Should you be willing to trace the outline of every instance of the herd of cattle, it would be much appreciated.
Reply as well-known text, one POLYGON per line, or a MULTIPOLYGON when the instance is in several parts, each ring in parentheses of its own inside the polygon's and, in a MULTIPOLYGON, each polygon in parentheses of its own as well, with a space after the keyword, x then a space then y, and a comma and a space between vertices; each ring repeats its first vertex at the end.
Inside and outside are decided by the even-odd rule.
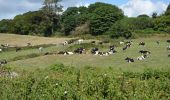
MULTIPOLYGON (((95 47, 90 50, 91 54, 96 55, 103 56, 107 56, 112 55, 118 52, 116 50, 115 48, 117 47, 115 45, 111 45, 108 49, 109 49, 108 52, 103 52, 98 49, 100 48, 95 47)), ((55 54, 64 55, 82 54, 86 54, 88 53, 85 48, 81 47, 76 49, 72 52, 70 51, 71 52, 65 51, 60 51, 56 53, 52 53, 46 52, 45 55, 55 54)), ((143 60, 147 58, 148 58, 151 53, 150 51, 145 50, 141 50, 138 52, 142 55, 138 57, 137 56, 137 60, 143 60)), ((84 40, 82 39, 70 39, 72 40, 65 41, 61 44, 65 46, 66 45, 74 43, 80 44, 83 43, 84 40)), ((120 45, 124 45, 123 46, 122 50, 124 51, 131 47, 133 43, 132 41, 122 42, 121 40, 120 45)), ((1 44, 0 53, 3 52, 4 49, 9 48, 10 48, 10 45, 8 44, 1 44)), ((134 59, 130 57, 126 57, 125 60, 129 63, 136 61, 134 59)), ((3 59, 4 60, 0 60, 0 66, 2 66, 6 64, 7 64, 7 60, 3 59)), ((20 47, 14 47, 16 52, 18 52, 22 50, 22 48, 20 47)), ((38 48, 39 52, 41 52, 42 53, 44 48, 42 46, 38 48)), ((145 46, 146 43, 145 42, 141 42, 140 41, 139 46, 145 46)), ((101 46, 104 43, 108 43, 108 41, 104 41, 102 42, 98 42, 101 46)), ((170 46, 167 46, 167 50, 170 51, 170 46)), ((31 46, 31 43, 27 43, 27 46, 31 46)), ((96 43, 96 41, 91 41, 92 44, 96 43)), ((156 42, 159 46, 159 41, 157 41, 156 42)), ((170 43, 170 40, 167 40, 168 43, 170 43)), ((170 57, 170 54, 167 56, 170 57)))

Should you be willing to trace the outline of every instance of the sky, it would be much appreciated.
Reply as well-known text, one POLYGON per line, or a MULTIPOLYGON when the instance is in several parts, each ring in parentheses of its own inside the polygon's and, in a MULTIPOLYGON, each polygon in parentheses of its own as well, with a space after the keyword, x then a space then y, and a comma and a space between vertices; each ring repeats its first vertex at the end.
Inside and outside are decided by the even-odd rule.
MULTIPOLYGON (((135 17, 142 14, 146 14, 150 16, 151 16, 153 12, 157 12, 159 14, 163 13, 166 9, 168 5, 170 2, 170 0, 61 0, 63 1, 59 3, 64 6, 64 10, 65 9, 68 7, 77 6, 77 7, 82 6, 87 6, 90 4, 97 2, 103 2, 115 5, 122 9, 125 15, 131 17, 135 17)), ((40 9, 43 5, 42 5, 44 0, 0 0, 0 20, 3 19, 11 19, 15 17, 16 15, 25 13, 26 12, 31 11, 35 11, 40 9)))

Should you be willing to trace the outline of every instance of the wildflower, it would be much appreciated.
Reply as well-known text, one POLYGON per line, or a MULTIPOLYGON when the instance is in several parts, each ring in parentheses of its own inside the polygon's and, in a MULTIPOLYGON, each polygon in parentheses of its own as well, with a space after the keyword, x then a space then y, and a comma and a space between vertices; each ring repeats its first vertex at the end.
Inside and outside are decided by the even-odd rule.
POLYGON ((66 91, 64 91, 65 96, 68 92, 66 91))
POLYGON ((50 76, 46 76, 45 79, 48 79, 49 77, 50 76))

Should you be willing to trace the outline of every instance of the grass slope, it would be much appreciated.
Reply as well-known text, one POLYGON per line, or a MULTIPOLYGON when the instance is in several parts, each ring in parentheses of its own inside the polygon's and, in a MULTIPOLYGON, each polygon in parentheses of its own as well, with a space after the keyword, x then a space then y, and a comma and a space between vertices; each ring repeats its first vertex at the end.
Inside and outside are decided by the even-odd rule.
MULTIPOLYGON (((31 69, 31 70, 35 68, 45 68, 53 64, 58 63, 62 63, 66 65, 80 67, 88 66, 99 67, 111 67, 115 69, 116 70, 137 71, 141 71, 145 68, 160 69, 170 69, 170 57, 169 59, 167 55, 170 53, 166 50, 166 46, 169 45, 166 41, 167 38, 144 38, 140 39, 137 39, 133 40, 133 44, 131 48, 126 51, 122 51, 122 47, 118 47, 117 49, 118 53, 117 54, 106 57, 102 56, 102 57, 89 54, 79 55, 72 55, 66 56, 60 55, 56 55, 42 56, 34 58, 12 62, 8 65, 11 66, 23 68, 31 69), (137 61, 136 58, 142 54, 140 54, 137 52, 140 50, 147 50, 151 51, 151 53, 150 57, 143 61, 137 61), (135 59, 135 63, 128 63, 124 61, 125 57, 131 57, 135 59), (146 43, 146 47, 138 46, 138 43, 141 41, 145 41, 146 43), (156 42, 158 40, 160 41, 160 45, 157 45, 156 42)), ((105 48, 104 51, 107 51, 108 49, 109 48, 105 48)))

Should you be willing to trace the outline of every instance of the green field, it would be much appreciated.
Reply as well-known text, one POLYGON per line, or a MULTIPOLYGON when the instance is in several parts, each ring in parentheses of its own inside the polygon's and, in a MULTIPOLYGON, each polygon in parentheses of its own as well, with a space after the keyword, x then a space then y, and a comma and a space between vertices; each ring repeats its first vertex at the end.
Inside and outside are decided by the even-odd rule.
MULTIPOLYGON (((132 47, 123 52, 122 47, 124 46, 118 45, 116 49, 118 51, 116 54, 108 56, 97 56, 90 54, 90 49, 95 46, 99 47, 101 51, 108 51, 109 45, 113 44, 119 44, 113 41, 109 44, 104 44, 103 46, 96 44, 94 45, 90 44, 88 39, 85 44, 74 44, 65 46, 61 45, 57 38, 51 38, 59 42, 55 45, 49 45, 54 43, 53 42, 44 48, 43 52, 39 52, 37 47, 26 48, 16 53, 14 48, 8 50, 0 53, 0 59, 5 59, 10 62, 4 67, 0 67, 0 99, 2 100, 6 99, 11 100, 11 99, 16 100, 21 99, 26 100, 30 99, 47 100, 113 100, 170 100, 170 84, 169 86, 170 78, 170 59, 168 56, 170 52, 166 50, 166 46, 170 45, 166 41, 169 37, 151 37, 149 38, 145 38, 133 39, 132 47), (59 51, 72 51, 78 47, 82 46, 87 48, 86 54, 79 55, 79 54, 69 55, 63 56, 65 55, 52 54, 54 55, 44 55, 44 53, 49 52, 57 53, 59 51), (142 61, 137 61, 136 58, 142 54, 137 53, 140 50, 147 50, 151 51, 151 55, 146 59, 142 61), (124 59, 127 57, 131 57, 135 59, 135 63, 127 63, 124 59), (139 41, 143 41, 147 44, 143 47, 138 45, 139 41), (13 76, 12 78, 12 72, 17 73, 17 77, 13 76), (160 41, 159 45, 156 44, 156 41, 160 41)), ((23 46, 22 43, 18 42, 17 46, 18 45, 23 46)), ((18 35, 14 35, 11 37, 17 37, 19 41, 18 35)), ((43 46, 42 43, 38 43, 37 45, 43 46)))
MULTIPOLYGON (((146 68, 159 69, 169 69, 170 67, 170 62, 168 56, 169 52, 166 50, 166 46, 170 45, 166 42, 166 38, 142 38, 140 39, 136 39, 132 40, 133 42, 132 47, 125 51, 122 50, 122 46, 117 47, 116 49, 118 53, 108 56, 96 56, 89 53, 87 54, 79 55, 77 54, 65 56, 63 55, 51 55, 35 57, 35 58, 26 59, 15 61, 10 62, 8 65, 13 67, 30 69, 43 68, 47 67, 56 63, 63 63, 64 65, 77 67, 79 68, 87 66, 100 67, 111 67, 115 69, 121 70, 136 71, 140 71, 146 68), (140 50, 147 50, 151 51, 151 55, 146 59, 142 61, 136 61, 137 57, 141 55, 137 52, 140 50), (135 59, 135 63, 127 63, 124 59, 127 57, 131 57, 135 59), (137 44, 141 41, 145 41, 146 42, 146 46, 142 47, 137 44), (160 41, 160 45, 157 45, 156 42, 157 40, 160 41)), ((0 54, 0 58, 11 59, 20 56, 28 55, 34 53, 40 54, 39 53, 38 49, 27 49, 21 51, 17 53, 14 51, 5 52, 0 54)), ((57 52, 61 50, 68 50, 69 46, 63 47, 65 46, 58 45, 57 46, 53 46, 45 48, 44 52, 50 52, 54 51, 57 52)), ((108 51, 109 46, 105 46, 105 48, 102 48, 102 51, 108 51)), ((89 48, 88 53, 90 49, 91 48, 89 48)))

